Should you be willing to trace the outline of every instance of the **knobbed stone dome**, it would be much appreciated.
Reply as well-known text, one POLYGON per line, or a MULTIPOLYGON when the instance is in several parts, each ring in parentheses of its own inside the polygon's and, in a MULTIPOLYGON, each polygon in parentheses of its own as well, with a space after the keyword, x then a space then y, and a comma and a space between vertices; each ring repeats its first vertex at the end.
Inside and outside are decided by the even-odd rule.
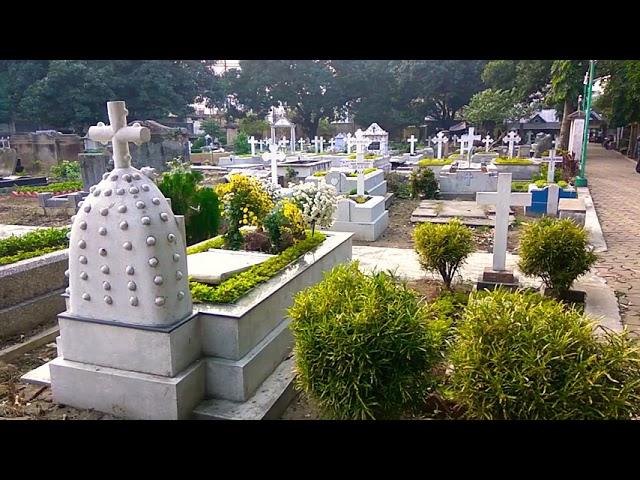
POLYGON ((175 217, 167 201, 152 180, 131 165, 127 142, 137 135, 144 141, 145 135, 140 126, 126 127, 126 112, 123 102, 108 102, 111 126, 98 125, 99 133, 90 130, 89 135, 104 139, 99 134, 112 129, 115 169, 104 175, 102 182, 90 188, 90 194, 81 204, 71 229, 69 254, 69 314, 83 318, 150 326, 166 326, 181 320, 192 313, 192 305, 188 282, 185 244, 175 217), (125 127, 117 128, 114 124, 124 122, 125 127), (116 135, 123 130, 124 141, 116 135), (112 117, 117 115, 122 116, 117 123, 112 117))

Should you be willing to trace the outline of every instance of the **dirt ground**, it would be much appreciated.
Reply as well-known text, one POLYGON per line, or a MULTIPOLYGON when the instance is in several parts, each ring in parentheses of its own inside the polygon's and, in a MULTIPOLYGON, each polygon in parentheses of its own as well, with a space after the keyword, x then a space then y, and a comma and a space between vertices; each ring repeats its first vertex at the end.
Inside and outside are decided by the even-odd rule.
POLYGON ((20 197, 15 197, 11 195, 2 195, 0 198, 0 224, 37 226, 56 227, 66 226, 70 224, 70 215, 63 213, 56 215, 49 215, 45 216, 38 212, 38 203, 36 198, 20 197))
MULTIPOLYGON (((395 198, 389 209, 389 226, 377 241, 371 242, 354 240, 352 245, 414 249, 414 244, 411 233, 418 224, 410 221, 412 212, 418 207, 420 200, 406 199, 399 199, 395 198)), ((517 249, 522 228, 522 223, 525 219, 522 207, 512 207, 516 216, 516 222, 510 227, 508 235, 508 251, 514 253, 517 249)), ((473 227, 477 251, 491 252, 493 244, 493 227, 473 227)))

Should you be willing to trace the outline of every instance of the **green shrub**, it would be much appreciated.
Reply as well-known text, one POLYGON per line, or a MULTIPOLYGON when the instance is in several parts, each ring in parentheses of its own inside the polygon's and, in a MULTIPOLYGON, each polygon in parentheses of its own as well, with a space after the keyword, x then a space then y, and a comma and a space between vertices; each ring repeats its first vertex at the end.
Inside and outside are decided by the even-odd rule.
POLYGON ((45 229, 36 230, 20 236, 13 235, 0 240, 0 265, 4 265, 31 258, 62 249, 67 248, 69 241, 67 237, 68 228, 49 228, 45 229))
POLYGON ((395 194, 397 198, 402 199, 407 199, 411 197, 411 194, 408 182, 408 177, 395 172, 391 172, 386 175, 387 186, 389 191, 395 194))
MULTIPOLYGON (((354 188, 349 191, 349 196, 352 196, 357 195, 357 188, 354 188)), ((368 195, 369 193, 369 192, 365 190, 365 195, 368 195)))
POLYGON ((234 147, 234 152, 237 154, 245 154, 250 153, 251 150, 247 135, 244 131, 240 130, 237 135, 235 140, 234 147))
POLYGON ((79 162, 75 161, 71 161, 63 160, 63 161, 51 167, 51 174, 53 177, 70 181, 81 181, 81 174, 79 162))
POLYGON ((594 324, 574 309, 567 309, 562 304, 534 293, 509 292, 504 290, 477 292, 472 294, 452 343, 450 358, 453 372, 449 379, 450 388, 449 392, 453 399, 464 407, 466 417, 480 419, 627 419, 640 414, 640 355, 637 345, 624 334, 608 333, 599 340, 593 334, 594 324))
POLYGON ((305 238, 305 223, 300 210, 291 200, 283 199, 278 203, 274 209, 264 220, 263 224, 273 249, 272 253, 279 253, 293 245, 295 243, 305 238))
POLYGON ((196 139, 192 144, 192 149, 198 149, 202 152, 202 147, 204 147, 206 142, 204 135, 200 135, 196 139))
POLYGON ((512 192, 528 192, 528 187, 531 182, 526 180, 524 181, 512 181, 512 192))
POLYGON ((217 285, 209 285, 197 282, 190 281, 190 288, 194 302, 203 302, 229 304, 235 302, 253 288, 258 285, 267 281, 296 259, 320 245, 326 238, 324 234, 316 232, 312 235, 307 231, 307 238, 288 248, 277 256, 269 259, 262 263, 254 266, 247 270, 228 279, 217 285))
POLYGON ((497 158, 494 163, 496 164, 507 165, 533 165, 534 163, 533 161, 529 159, 511 158, 497 158))
POLYGON ((472 229, 462 224, 459 220, 455 218, 444 224, 438 224, 426 222, 419 225, 414 229, 413 236, 420 263, 426 271, 437 271, 441 276, 446 287, 450 289, 453 278, 459 268, 474 250, 473 233, 472 229))
MULTIPOLYGON (((377 171, 379 169, 376 167, 371 167, 363 170, 363 174, 366 175, 373 172, 377 171)), ((348 177, 357 177, 358 175, 358 173, 355 172, 347 174, 348 177)))
POLYGON ((539 220, 529 223, 525 228, 521 236, 519 249, 520 257, 519 267, 522 272, 527 275, 540 277, 552 295, 563 298, 577 277, 587 272, 596 261, 597 257, 594 253, 588 250, 588 235, 584 228, 577 225, 570 219, 558 219, 550 217, 544 217, 539 220))
POLYGON ((409 182, 411 194, 412 198, 417 198, 436 199, 439 191, 439 188, 437 180, 433 171, 426 167, 417 167, 419 168, 411 172, 409 182))
POLYGON ((418 161, 417 165, 421 167, 430 166, 441 166, 448 165, 453 163, 453 161, 450 157, 446 159, 423 159, 418 161))
POLYGON ((564 189, 568 187, 568 183, 566 181, 560 180, 556 182, 560 188, 564 189))
POLYGON ((541 189, 545 187, 547 184, 546 180, 538 180, 534 182, 536 186, 536 187, 541 189))
POLYGON ((164 173, 158 183, 158 187, 165 197, 170 198, 172 211, 178 215, 184 215, 187 238, 187 244, 196 243, 216 235, 220 221, 220 208, 218 196, 211 188, 197 186, 203 179, 202 173, 195 171, 191 171, 188 165, 180 162, 172 162, 170 171, 164 173))
POLYGON ((290 327, 295 337, 296 381, 298 386, 309 394, 328 416, 340 419, 362 419, 387 418, 421 402, 434 384, 434 378, 431 371, 441 358, 441 349, 449 324, 445 321, 426 321, 424 306, 418 300, 414 292, 384 272, 369 277, 359 271, 357 262, 339 265, 329 272, 320 283, 298 293, 288 313, 292 320, 290 327))
POLYGON ((313 175, 313 176, 318 177, 322 177, 326 176, 328 172, 324 171, 319 171, 321 172, 315 172, 313 175))
MULTIPOLYGON (((533 179, 534 181, 538 180, 542 180, 546 182, 548 173, 548 164, 549 163, 545 162, 540 165, 540 170, 539 174, 534 176, 533 179)), ((558 182, 562 180, 562 168, 556 168, 554 171, 554 182, 558 183, 558 182)))
POLYGON ((29 186, 23 186, 15 188, 15 192, 32 192, 45 193, 43 192, 52 193, 58 193, 70 191, 80 191, 83 189, 83 185, 81 181, 68 181, 64 182, 60 182, 54 183, 44 186, 39 186, 35 187, 29 186))

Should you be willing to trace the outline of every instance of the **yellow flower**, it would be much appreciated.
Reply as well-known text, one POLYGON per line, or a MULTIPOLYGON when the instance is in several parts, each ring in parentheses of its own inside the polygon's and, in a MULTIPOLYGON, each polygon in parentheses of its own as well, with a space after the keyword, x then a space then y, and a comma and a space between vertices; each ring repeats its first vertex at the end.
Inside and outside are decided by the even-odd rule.
POLYGON ((248 223, 247 219, 245 217, 242 222, 242 224, 247 225, 248 223))

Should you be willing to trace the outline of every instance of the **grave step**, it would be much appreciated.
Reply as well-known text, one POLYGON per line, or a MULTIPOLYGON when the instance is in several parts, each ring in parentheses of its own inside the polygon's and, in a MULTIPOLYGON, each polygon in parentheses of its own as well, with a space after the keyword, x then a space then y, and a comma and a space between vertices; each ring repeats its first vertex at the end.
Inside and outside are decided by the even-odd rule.
POLYGON ((297 395, 294 385, 295 374, 294 365, 294 357, 291 356, 280 364, 275 370, 262 384, 253 396, 244 402, 235 402, 227 400, 215 399, 205 400, 196 407, 193 412, 193 418, 199 420, 257 420, 278 419, 297 395))
POLYGON ((53 360, 52 360, 29 372, 22 376, 20 380, 25 383, 39 385, 51 386, 51 379, 49 365, 53 360))

